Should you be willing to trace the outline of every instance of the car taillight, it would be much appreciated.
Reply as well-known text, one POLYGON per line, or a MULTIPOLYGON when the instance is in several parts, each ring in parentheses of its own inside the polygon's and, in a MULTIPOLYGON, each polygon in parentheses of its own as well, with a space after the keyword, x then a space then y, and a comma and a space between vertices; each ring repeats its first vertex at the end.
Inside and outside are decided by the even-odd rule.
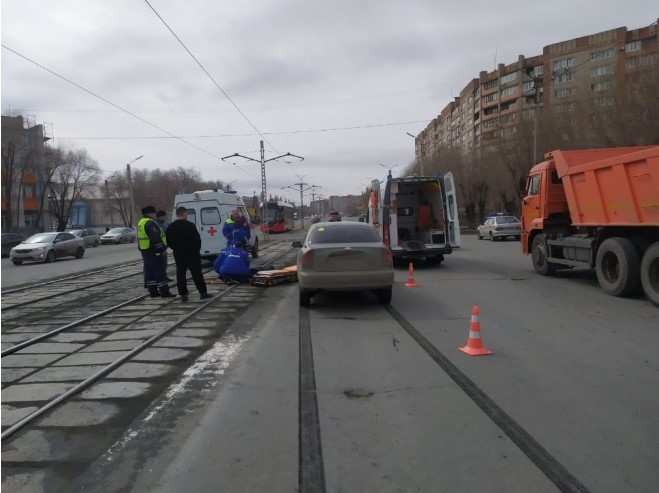
POLYGON ((314 260, 313 252, 312 250, 308 250, 302 255, 301 260, 301 265, 302 267, 311 268, 313 265, 313 258, 314 260))
POLYGON ((390 249, 385 247, 383 250, 383 262, 385 266, 392 266, 393 264, 393 258, 392 253, 390 249))

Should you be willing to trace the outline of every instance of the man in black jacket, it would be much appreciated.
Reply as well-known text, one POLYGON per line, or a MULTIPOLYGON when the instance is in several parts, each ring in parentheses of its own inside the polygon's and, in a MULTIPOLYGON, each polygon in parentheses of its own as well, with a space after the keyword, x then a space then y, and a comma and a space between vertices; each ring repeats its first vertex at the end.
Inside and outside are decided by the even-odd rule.
POLYGON ((207 292, 207 288, 201 270, 201 260, 200 255, 201 239, 195 225, 187 220, 187 209, 183 207, 176 208, 176 220, 169 225, 166 232, 167 244, 173 251, 177 269, 177 286, 179 295, 181 295, 183 301, 188 301, 188 293, 186 275, 189 268, 196 287, 200 294, 200 299, 205 299, 210 297, 207 292))

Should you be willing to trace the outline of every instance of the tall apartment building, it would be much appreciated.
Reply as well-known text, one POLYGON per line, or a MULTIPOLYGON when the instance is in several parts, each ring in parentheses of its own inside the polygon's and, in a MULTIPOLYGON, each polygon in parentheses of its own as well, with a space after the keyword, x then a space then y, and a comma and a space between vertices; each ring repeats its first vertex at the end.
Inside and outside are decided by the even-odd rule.
POLYGON ((415 143, 416 160, 428 159, 436 155, 441 148, 456 148, 467 151, 499 145, 517 134, 524 121, 531 122, 544 108, 559 112, 575 110, 580 102, 606 107, 614 106, 617 101, 624 101, 624 92, 650 78, 659 85, 659 71, 657 67, 657 21, 649 26, 632 30, 623 27, 544 46, 542 54, 529 57, 520 54, 516 62, 509 64, 499 64, 494 71, 481 71, 478 78, 470 81, 453 101, 449 102, 417 137, 415 143))

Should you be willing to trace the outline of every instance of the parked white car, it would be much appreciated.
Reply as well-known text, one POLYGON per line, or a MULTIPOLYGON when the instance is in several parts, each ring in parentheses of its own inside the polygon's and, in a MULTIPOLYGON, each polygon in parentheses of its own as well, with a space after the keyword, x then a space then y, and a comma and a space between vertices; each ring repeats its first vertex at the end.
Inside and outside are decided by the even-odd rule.
POLYGON ((487 218, 485 222, 477 228, 478 238, 481 239, 489 239, 494 241, 500 239, 511 238, 519 240, 521 235, 521 222, 517 217, 509 215, 497 214, 498 215, 487 218))

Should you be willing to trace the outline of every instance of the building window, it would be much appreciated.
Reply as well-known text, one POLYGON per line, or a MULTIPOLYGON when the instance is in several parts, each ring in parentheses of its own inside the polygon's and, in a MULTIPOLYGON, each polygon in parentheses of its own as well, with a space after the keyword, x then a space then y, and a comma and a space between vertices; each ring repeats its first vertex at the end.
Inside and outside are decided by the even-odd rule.
POLYGON ((576 93, 576 89, 574 88, 565 87, 563 88, 558 88, 554 90, 554 95, 556 98, 560 98, 572 96, 576 93))
POLYGON ((614 106, 615 102, 615 98, 608 96, 602 96, 604 97, 599 97, 594 99, 595 104, 601 107, 610 107, 614 106))
POLYGON ((607 48, 609 49, 595 51, 591 53, 591 60, 601 60, 611 58, 615 56, 615 49, 613 48, 607 48))
POLYGON ((543 75, 544 73, 544 66, 542 65, 537 65, 539 66, 535 66, 532 71, 532 76, 535 77, 539 77, 543 75))
POLYGON ((515 72, 508 74, 501 77, 501 85, 506 84, 517 80, 518 74, 518 72, 515 72))
POLYGON ((497 127, 497 123, 498 123, 496 119, 491 119, 493 120, 487 120, 482 123, 482 127, 483 131, 491 130, 492 129, 497 127))
POLYGON ((484 88, 485 90, 489 90, 497 87, 498 85, 498 79, 494 79, 484 83, 484 88))
POLYGON ((641 49, 641 41, 639 40, 638 40, 626 43, 625 47, 625 51, 628 52, 633 52, 640 51, 641 49))
POLYGON ((493 93, 488 95, 484 97, 486 103, 492 102, 497 100, 497 93, 493 93))
POLYGON ((647 55, 630 57, 625 60, 625 65, 626 69, 631 70, 639 67, 640 66, 652 66, 656 64, 657 58, 657 54, 651 54, 647 55))
POLYGON ((553 71, 555 72, 570 68, 576 65, 576 59, 573 57, 569 57, 571 58, 566 58, 558 60, 553 61, 553 71))
POLYGON ((594 92, 599 92, 613 89, 613 81, 604 81, 600 82, 597 82, 591 85, 594 92))
POLYGON ((535 88, 535 82, 532 80, 528 80, 530 81, 525 81, 523 84, 523 90, 525 93, 532 92, 535 88))
POLYGON ((509 109, 515 102, 516 101, 509 101, 511 102, 503 103, 502 103, 500 107, 500 111, 505 111, 509 109))
POLYGON ((484 115, 488 116, 494 114, 498 113, 498 108, 497 106, 493 106, 493 107, 486 108, 484 111, 484 115))
POLYGON ((554 81, 555 84, 560 84, 569 82, 573 80, 573 73, 567 69, 563 69, 555 76, 554 81))
POLYGON ((516 95, 517 91, 517 87, 514 86, 503 89, 501 92, 501 97, 508 97, 516 95))
POLYGON ((594 77, 599 77, 603 76, 610 75, 613 73, 613 66, 611 65, 605 65, 607 66, 603 66, 597 67, 591 70, 591 77, 596 78, 594 77))

